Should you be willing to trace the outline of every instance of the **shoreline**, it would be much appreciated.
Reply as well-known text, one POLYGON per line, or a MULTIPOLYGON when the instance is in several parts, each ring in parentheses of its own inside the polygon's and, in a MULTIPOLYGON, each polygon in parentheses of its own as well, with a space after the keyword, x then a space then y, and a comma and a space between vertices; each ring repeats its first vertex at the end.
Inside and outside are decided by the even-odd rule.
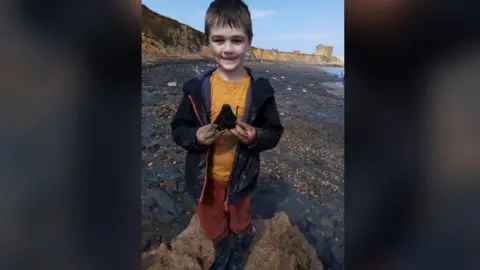
MULTIPOLYGON (((215 63, 214 59, 206 57, 196 56, 172 56, 168 57, 157 57, 151 60, 142 60, 142 69, 160 65, 169 64, 194 63, 215 63)), ((335 67, 339 67, 343 68, 345 64, 341 63, 325 63, 321 64, 304 62, 290 61, 289 62, 285 61, 264 60, 262 59, 247 58, 246 63, 276 64, 281 64, 300 65, 304 66, 335 67)))

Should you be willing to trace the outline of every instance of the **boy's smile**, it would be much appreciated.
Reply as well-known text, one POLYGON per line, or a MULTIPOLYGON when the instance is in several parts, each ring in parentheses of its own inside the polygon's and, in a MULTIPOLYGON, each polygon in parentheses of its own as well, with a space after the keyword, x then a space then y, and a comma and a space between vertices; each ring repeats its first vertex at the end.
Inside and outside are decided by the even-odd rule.
POLYGON ((228 26, 222 27, 212 27, 209 42, 209 47, 219 67, 223 72, 234 73, 240 70, 243 72, 244 61, 246 54, 250 48, 250 42, 243 28, 233 28, 228 26))

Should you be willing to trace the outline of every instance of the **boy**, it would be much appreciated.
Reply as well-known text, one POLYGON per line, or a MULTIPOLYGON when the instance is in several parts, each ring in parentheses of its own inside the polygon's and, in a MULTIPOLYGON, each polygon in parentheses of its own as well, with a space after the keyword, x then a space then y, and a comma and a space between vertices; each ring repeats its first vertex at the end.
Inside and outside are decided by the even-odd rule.
POLYGON ((254 238, 255 230, 250 221, 250 207, 251 195, 256 186, 260 168, 259 153, 276 146, 283 133, 274 97, 274 90, 266 78, 259 77, 251 70, 244 66, 245 57, 250 48, 253 34, 250 13, 246 4, 240 0, 218 0, 212 2, 207 10, 205 22, 205 33, 208 45, 217 63, 217 67, 187 81, 183 87, 183 98, 171 124, 173 139, 180 146, 187 150, 185 173, 188 191, 195 199, 199 218, 205 236, 213 241, 215 249, 215 261, 210 269, 242 269, 246 260, 245 254, 254 238), (229 104, 233 111, 237 111, 237 121, 234 128, 220 131, 217 125, 213 123, 219 114, 224 104, 229 104), (231 238, 234 238, 234 247, 231 251, 231 238))

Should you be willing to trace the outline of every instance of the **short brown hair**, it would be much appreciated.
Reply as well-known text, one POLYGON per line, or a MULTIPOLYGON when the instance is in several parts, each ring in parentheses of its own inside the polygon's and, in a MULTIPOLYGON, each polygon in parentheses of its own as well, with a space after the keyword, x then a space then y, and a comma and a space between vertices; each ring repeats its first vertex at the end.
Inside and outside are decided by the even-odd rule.
POLYGON ((250 12, 247 5, 241 0, 214 0, 210 5, 206 12, 205 23, 205 37, 208 42, 210 34, 211 27, 223 27, 227 25, 233 28, 238 28, 243 27, 245 33, 251 42, 253 36, 252 25, 250 12))

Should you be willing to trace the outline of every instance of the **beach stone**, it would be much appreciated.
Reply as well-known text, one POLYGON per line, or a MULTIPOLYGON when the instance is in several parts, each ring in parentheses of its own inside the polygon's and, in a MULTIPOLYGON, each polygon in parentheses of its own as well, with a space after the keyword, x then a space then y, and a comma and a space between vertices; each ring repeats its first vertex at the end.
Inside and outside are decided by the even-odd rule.
POLYGON ((168 223, 179 217, 184 212, 184 208, 182 204, 178 202, 176 198, 163 189, 158 188, 151 191, 152 192, 145 197, 149 200, 150 204, 149 206, 152 210, 151 211, 153 215, 159 222, 164 223, 168 223))

